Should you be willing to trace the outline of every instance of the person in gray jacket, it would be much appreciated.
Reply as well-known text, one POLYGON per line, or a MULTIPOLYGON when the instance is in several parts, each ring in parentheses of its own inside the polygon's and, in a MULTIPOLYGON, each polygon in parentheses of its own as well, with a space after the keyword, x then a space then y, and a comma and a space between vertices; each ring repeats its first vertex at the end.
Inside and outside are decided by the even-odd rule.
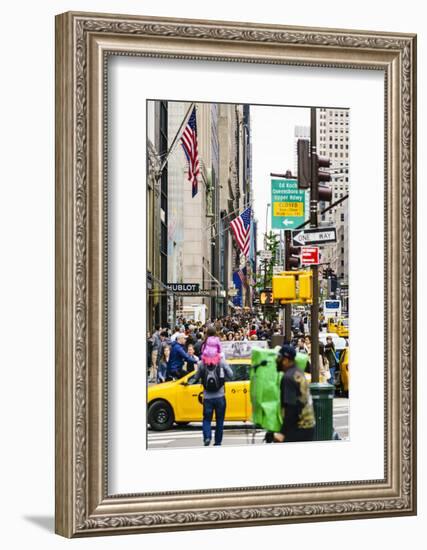
POLYGON ((209 335, 204 346, 201 360, 198 364, 195 381, 201 380, 204 388, 203 411, 203 421, 202 428, 204 445, 209 446, 212 439, 212 431, 211 426, 214 411, 216 420, 214 446, 221 446, 223 437, 223 430, 226 407, 226 402, 224 386, 226 380, 231 380, 234 372, 222 357, 219 339, 217 336, 209 335))

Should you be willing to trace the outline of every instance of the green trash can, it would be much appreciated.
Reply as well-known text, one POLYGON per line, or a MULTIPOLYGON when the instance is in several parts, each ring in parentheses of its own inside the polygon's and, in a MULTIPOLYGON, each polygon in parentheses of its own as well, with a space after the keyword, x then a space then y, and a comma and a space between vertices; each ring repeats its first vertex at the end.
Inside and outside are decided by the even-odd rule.
POLYGON ((316 421, 314 440, 318 441, 333 440, 333 401, 335 389, 333 385, 326 383, 312 383, 310 386, 310 390, 313 401, 313 404, 316 421))

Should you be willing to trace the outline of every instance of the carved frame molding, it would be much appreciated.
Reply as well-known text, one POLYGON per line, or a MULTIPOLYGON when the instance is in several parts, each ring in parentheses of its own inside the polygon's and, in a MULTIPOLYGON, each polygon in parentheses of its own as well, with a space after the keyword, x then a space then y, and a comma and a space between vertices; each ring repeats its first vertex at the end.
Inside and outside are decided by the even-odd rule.
POLYGON ((79 13, 66 13, 56 17, 56 447, 56 532, 66 537, 189 529, 416 514, 416 353, 416 195, 415 120, 416 98, 416 39, 415 35, 273 26, 242 23, 186 20, 79 13), (106 479, 107 406, 106 401, 106 285, 105 182, 107 177, 106 144, 107 59, 109 55, 133 55, 253 63, 280 63, 322 67, 368 68, 385 72, 386 254, 385 276, 386 284, 386 375, 385 480, 274 487, 189 491, 135 495, 108 495, 106 479))

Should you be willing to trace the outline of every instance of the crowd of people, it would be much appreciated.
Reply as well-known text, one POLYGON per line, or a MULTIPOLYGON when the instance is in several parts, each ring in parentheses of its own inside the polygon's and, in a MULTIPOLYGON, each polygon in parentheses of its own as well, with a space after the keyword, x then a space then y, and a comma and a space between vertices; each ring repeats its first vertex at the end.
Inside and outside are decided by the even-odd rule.
MULTIPOLYGON (((147 335, 147 349, 148 381, 152 383, 160 383, 170 380, 177 379, 194 370, 195 366, 200 358, 202 345, 205 340, 209 327, 214 327, 220 342, 227 341, 243 341, 266 340, 270 344, 273 336, 281 334, 281 325, 275 321, 271 322, 248 314, 243 314, 239 316, 229 316, 204 323, 179 317, 173 331, 167 327, 156 326, 154 332, 147 335)), ((328 382, 334 385, 339 362, 332 337, 328 336, 325 344, 319 342, 319 366, 320 382, 328 382)), ((310 373, 311 363, 311 339, 309 335, 304 333, 307 323, 306 319, 302 315, 298 324, 294 327, 292 340, 288 343, 295 348, 297 353, 307 355, 307 362, 306 371, 310 373)))
POLYGON ((147 363, 150 367, 148 371, 149 382, 156 383, 161 383, 167 380, 176 379, 193 370, 200 357, 201 347, 206 338, 209 327, 215 327, 216 334, 220 342, 225 341, 271 340, 272 336, 280 333, 280 327, 278 323, 261 320, 250 315, 243 314, 239 316, 229 316, 204 323, 194 321, 179 317, 173 330, 157 325, 152 333, 147 334, 147 363))

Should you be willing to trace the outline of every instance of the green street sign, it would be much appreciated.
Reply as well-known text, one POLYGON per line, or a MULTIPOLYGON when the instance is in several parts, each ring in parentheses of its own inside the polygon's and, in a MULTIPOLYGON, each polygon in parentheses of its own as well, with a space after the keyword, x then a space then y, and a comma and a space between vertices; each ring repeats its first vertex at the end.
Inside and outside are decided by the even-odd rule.
POLYGON ((271 212, 272 216, 271 227, 273 229, 288 230, 296 228, 305 221, 305 192, 298 189, 298 184, 297 180, 291 179, 271 179, 271 212))

